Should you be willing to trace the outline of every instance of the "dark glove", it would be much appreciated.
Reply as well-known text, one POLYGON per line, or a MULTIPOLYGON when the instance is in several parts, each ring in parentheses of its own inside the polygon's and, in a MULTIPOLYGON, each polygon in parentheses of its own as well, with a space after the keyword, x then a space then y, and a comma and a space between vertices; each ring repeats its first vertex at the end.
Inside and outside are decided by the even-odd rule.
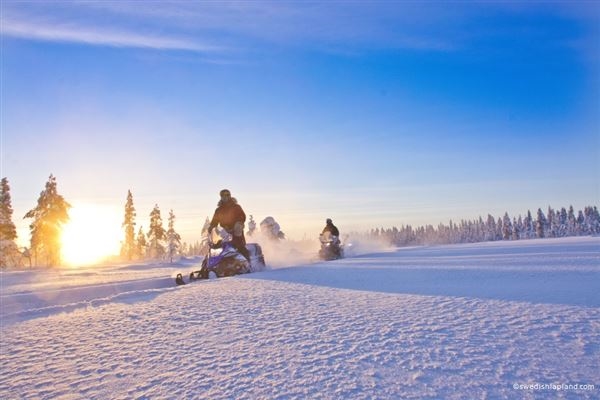
POLYGON ((236 222, 234 226, 233 233, 234 236, 239 237, 243 236, 244 224, 241 222, 236 222))

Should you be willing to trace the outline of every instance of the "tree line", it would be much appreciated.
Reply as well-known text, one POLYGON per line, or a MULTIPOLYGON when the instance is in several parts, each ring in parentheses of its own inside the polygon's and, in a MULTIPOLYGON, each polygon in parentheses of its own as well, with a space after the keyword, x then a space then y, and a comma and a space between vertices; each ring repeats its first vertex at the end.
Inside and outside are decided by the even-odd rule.
POLYGON ((597 206, 586 206, 583 211, 575 212, 574 207, 555 209, 549 206, 545 214, 540 207, 535 216, 528 210, 524 217, 521 215, 511 218, 507 212, 502 217, 497 219, 489 214, 485 220, 481 216, 474 220, 461 220, 458 224, 450 220, 449 224, 429 225, 414 227, 408 225, 402 226, 399 230, 397 227, 373 229, 363 235, 373 238, 382 239, 392 245, 397 246, 470 243, 490 241, 531 239, 540 238, 554 238, 572 236, 600 235, 600 215, 597 206))
POLYGON ((122 225, 124 232, 124 239, 121 246, 121 257, 125 260, 129 261, 137 259, 157 259, 161 260, 166 259, 173 263, 174 258, 181 254, 182 250, 187 250, 187 245, 183 246, 181 240, 181 236, 175 231, 175 215, 172 209, 169 213, 167 229, 164 228, 159 206, 156 204, 150 214, 150 226, 148 231, 145 235, 141 225, 136 236, 135 231, 135 224, 136 213, 133 201, 133 195, 129 189, 127 196, 125 207, 124 218, 122 225))
MULTIPOLYGON (((6 177, 2 179, 0 186, 0 268, 18 267, 28 262, 29 266, 43 266, 52 267, 61 265, 61 234, 63 226, 69 222, 69 210, 73 207, 58 193, 56 178, 51 174, 45 186, 38 199, 36 207, 28 211, 23 218, 33 220, 29 226, 30 232, 30 248, 19 249, 15 241, 17 237, 16 227, 12 219, 13 213, 10 191, 10 186, 6 177)), ((157 204, 150 214, 150 228, 145 234, 141 225, 136 236, 135 229, 136 212, 133 202, 133 197, 129 189, 125 205, 124 220, 122 224, 124 231, 124 239, 121 244, 121 258, 125 260, 144 259, 148 258, 173 261, 182 251, 188 251, 195 248, 181 243, 181 236, 175 231, 175 213, 170 209, 167 228, 164 228, 160 210, 157 204)))
MULTIPOLYGON (((384 240, 390 244, 398 246, 468 243, 489 241, 563 237, 600 234, 600 215, 596 206, 588 206, 577 212, 572 207, 556 209, 548 207, 546 214, 539 208, 534 218, 529 210, 525 215, 511 218, 507 213, 497 219, 488 213, 487 219, 463 220, 458 223, 418 226, 405 225, 400 228, 377 228, 354 236, 365 236, 384 240)), ((17 236, 16 227, 12 220, 13 213, 8 178, 3 178, 0 185, 0 268, 20 266, 28 259, 30 265, 53 267, 61 265, 61 246, 60 239, 62 228, 69 220, 70 204, 58 193, 56 178, 51 174, 38 199, 36 206, 25 214, 24 219, 31 219, 30 230, 30 247, 20 250, 15 243, 17 236)), ((125 261, 151 259, 172 261, 180 255, 201 255, 205 245, 198 242, 192 245, 182 243, 181 237, 175 230, 175 213, 170 209, 166 230, 163 224, 160 208, 156 204, 150 214, 150 226, 146 233, 141 225, 136 234, 136 211, 130 189, 125 202, 123 223, 124 239, 121 243, 120 257, 125 261)), ((202 230, 206 232, 209 222, 208 217, 202 230)))

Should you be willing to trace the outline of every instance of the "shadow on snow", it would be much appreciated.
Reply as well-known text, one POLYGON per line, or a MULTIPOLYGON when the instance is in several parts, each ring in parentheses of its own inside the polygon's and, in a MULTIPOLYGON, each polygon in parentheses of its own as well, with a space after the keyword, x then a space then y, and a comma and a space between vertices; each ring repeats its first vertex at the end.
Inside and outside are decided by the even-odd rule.
POLYGON ((267 271, 247 276, 243 279, 272 280, 343 289, 358 290, 387 293, 461 297, 594 307, 600 307, 600 270, 599 266, 600 252, 597 240, 581 246, 553 246, 548 244, 521 246, 465 246, 400 249, 394 252, 371 254, 340 260, 267 271))

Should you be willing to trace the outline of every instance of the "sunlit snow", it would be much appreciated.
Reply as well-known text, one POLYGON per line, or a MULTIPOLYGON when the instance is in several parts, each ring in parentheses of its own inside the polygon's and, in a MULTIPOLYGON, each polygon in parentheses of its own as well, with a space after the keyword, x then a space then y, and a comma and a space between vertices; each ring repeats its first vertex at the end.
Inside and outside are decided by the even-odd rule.
POLYGON ((305 261, 299 264, 280 262, 265 272, 175 286, 173 275, 193 269, 200 259, 181 260, 178 264, 140 264, 57 271, 39 270, 1 273, 1 302, 0 399, 103 398, 309 399, 599 398, 600 390, 600 237, 586 237, 392 249, 366 253, 358 251, 346 259, 328 262, 305 261))

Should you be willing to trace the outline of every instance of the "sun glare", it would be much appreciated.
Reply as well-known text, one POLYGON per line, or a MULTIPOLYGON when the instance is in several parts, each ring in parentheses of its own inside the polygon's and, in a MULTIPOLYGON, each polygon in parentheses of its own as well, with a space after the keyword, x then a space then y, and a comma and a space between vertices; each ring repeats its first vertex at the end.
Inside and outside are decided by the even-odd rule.
POLYGON ((62 234, 62 260, 66 265, 73 266, 91 265, 99 262, 109 256, 118 254, 122 235, 119 214, 119 210, 113 207, 88 204, 73 205, 69 212, 70 221, 64 226, 62 234))

